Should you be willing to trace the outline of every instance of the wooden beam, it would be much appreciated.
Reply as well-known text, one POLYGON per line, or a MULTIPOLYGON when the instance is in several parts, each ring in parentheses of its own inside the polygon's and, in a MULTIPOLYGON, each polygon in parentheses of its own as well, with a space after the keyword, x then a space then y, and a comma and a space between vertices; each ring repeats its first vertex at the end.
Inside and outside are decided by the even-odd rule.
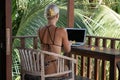
POLYGON ((4 0, 0 0, 0 10, 1 8, 0 13, 0 80, 6 80, 6 47, 5 42, 6 44, 5 37, 6 39, 5 34, 5 1, 4 0))
POLYGON ((6 80, 12 80, 12 26, 11 13, 11 0, 5 0, 6 8, 5 8, 6 22, 6 80))
POLYGON ((67 13, 68 17, 68 22, 66 23, 68 23, 67 27, 74 27, 74 0, 68 0, 68 9, 67 13))

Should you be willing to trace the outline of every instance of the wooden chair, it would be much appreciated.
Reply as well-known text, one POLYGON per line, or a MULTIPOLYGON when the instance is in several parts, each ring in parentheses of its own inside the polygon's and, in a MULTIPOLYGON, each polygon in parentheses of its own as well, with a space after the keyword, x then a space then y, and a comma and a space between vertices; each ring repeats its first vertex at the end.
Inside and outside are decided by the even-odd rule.
POLYGON ((21 75, 22 73, 21 79, 24 80, 25 73, 26 74, 27 74, 35 76, 39 76, 41 78, 37 80, 45 80, 45 78, 46 78, 54 77, 58 75, 71 74, 68 76, 71 76, 70 79, 66 79, 69 80, 75 80, 74 77, 74 65, 76 61, 75 59, 69 57, 54 53, 46 51, 39 50, 33 49, 18 48, 19 53, 21 61, 21 75), (45 74, 45 70, 44 57, 46 55, 51 55, 57 57, 58 57, 57 62, 58 66, 57 69, 57 73, 49 74, 45 74), (65 60, 69 61, 70 64, 70 68, 67 70, 66 71, 64 67, 65 61, 65 60))
POLYGON ((118 80, 120 80, 120 62, 117 62, 118 71, 119 73, 118 80))

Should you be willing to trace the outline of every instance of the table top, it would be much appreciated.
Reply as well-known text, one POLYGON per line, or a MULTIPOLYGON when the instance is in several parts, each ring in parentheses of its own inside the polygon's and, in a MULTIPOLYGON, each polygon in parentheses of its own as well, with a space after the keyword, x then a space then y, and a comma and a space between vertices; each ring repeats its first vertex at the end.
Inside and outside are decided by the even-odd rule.
POLYGON ((85 46, 73 47, 72 48, 71 52, 77 52, 78 56, 80 53, 80 55, 93 57, 95 56, 99 56, 97 57, 101 56, 102 58, 102 56, 109 57, 120 57, 120 50, 113 49, 101 47, 91 46, 83 45, 85 46))

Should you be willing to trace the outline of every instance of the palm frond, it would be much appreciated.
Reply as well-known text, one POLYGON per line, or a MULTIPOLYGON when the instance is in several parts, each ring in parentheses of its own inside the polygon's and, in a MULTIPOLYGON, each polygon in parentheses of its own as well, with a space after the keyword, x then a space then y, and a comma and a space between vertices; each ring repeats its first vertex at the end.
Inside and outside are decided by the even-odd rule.
POLYGON ((99 36, 103 36, 110 37, 119 38, 120 36, 120 31, 119 33, 120 27, 120 15, 118 14, 114 11, 108 7, 104 5, 102 5, 99 9, 94 18, 93 19, 96 23, 97 24, 93 23, 90 25, 92 25, 96 35, 99 36))

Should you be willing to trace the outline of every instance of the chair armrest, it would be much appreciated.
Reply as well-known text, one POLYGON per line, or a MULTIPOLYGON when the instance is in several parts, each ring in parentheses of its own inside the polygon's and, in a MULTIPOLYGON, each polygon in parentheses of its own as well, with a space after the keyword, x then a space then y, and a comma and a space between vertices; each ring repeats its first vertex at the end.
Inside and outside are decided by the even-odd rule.
POLYGON ((45 54, 49 55, 54 56, 65 59, 72 61, 75 63, 76 63, 76 60, 73 58, 62 55, 54 53, 55 52, 51 52, 40 50, 36 50, 38 51, 45 54))

